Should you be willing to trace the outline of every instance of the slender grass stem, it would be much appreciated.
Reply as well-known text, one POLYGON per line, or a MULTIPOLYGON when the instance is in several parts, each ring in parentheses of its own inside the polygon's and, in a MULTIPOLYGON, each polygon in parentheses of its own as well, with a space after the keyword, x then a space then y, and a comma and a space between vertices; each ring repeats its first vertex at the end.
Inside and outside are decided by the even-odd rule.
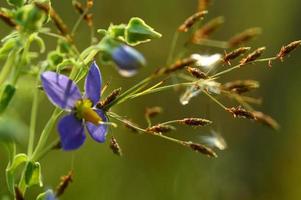
POLYGON ((167 58, 166 64, 169 65, 170 65, 173 59, 174 54, 177 43, 179 37, 179 33, 180 32, 176 31, 173 36, 173 37, 170 49, 169 54, 167 58))
MULTIPOLYGON (((242 67, 244 65, 239 64, 237 65, 236 65, 228 69, 222 71, 213 75, 213 76, 210 77, 212 78, 216 78, 220 76, 228 73, 234 70, 242 67)), ((274 60, 278 59, 276 58, 278 57, 272 57, 268 58, 265 58, 256 60, 248 63, 249 64, 251 64, 261 62, 268 62, 274 60)))
POLYGON ((39 78, 37 75, 36 80, 35 87, 33 97, 32 107, 31 111, 30 126, 29 134, 28 151, 28 156, 31 157, 33 150, 34 143, 35 137, 36 127, 37 113, 38 109, 39 95, 39 91, 37 87, 39 83, 39 78))
POLYGON ((212 100, 225 110, 228 108, 225 106, 219 101, 217 99, 207 92, 208 91, 203 90, 204 94, 205 94, 212 100))

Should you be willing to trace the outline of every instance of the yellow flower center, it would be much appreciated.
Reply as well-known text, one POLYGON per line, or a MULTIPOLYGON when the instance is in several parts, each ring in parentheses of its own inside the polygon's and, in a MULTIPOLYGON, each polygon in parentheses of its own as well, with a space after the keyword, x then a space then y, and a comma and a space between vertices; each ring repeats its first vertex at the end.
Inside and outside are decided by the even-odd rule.
POLYGON ((75 105, 76 117, 80 119, 86 119, 84 120, 92 123, 96 125, 98 125, 101 121, 102 123, 102 119, 92 108, 92 102, 88 99, 85 99, 77 101, 75 105))

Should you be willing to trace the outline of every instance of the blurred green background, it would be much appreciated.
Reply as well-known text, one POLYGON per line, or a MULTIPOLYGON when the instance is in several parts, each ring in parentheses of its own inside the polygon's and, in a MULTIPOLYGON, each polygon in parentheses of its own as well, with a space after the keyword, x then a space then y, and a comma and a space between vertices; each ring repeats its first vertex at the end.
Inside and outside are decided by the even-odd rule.
MULTIPOLYGON (((51 152, 42 162, 44 176, 45 188, 51 188, 58 184, 60 176, 68 173, 70 169, 74 170, 74 181, 61 199, 70 200, 94 200, 98 199, 113 200, 131 200, 135 199, 152 200, 170 199, 179 200, 197 200, 201 199, 212 200, 254 199, 258 200, 271 199, 301 199, 301 193, 301 136, 300 132, 301 100, 300 88, 301 84, 301 50, 299 49, 282 63, 276 62, 270 70, 264 63, 237 71, 226 76, 223 81, 235 79, 258 79, 262 86, 254 95, 263 97, 263 105, 258 109, 275 117, 281 125, 281 131, 275 132, 246 120, 236 120, 204 97, 195 98, 188 106, 181 106, 178 99, 179 94, 169 91, 136 99, 115 108, 115 112, 127 116, 142 125, 146 125, 142 115, 146 106, 162 106, 165 112, 156 121, 168 120, 190 116, 211 118, 214 122, 214 128, 220 131, 228 142, 229 148, 219 154, 218 159, 210 159, 177 145, 156 137, 134 134, 122 127, 110 131, 118 140, 125 154, 121 158, 113 155, 107 144, 100 145, 89 138, 83 147, 77 152, 51 152)), ((126 22, 133 16, 141 17, 164 36, 160 39, 139 47, 148 60, 149 65, 134 78, 130 79, 122 78, 110 67, 102 67, 102 73, 105 80, 111 82, 110 90, 119 87, 127 88, 143 78, 157 66, 161 66, 165 63, 174 31, 185 18, 196 11, 197 0, 114 0, 97 0, 93 9, 96 28, 106 28, 111 22, 116 23, 126 22)), ((226 17, 226 24, 212 37, 225 40, 236 33, 249 27, 258 26, 263 28, 263 35, 249 45, 253 47, 267 46, 266 56, 276 54, 282 45, 301 38, 300 0, 281 1, 277 0, 233 0, 221 1, 215 0, 210 7, 207 19, 222 15, 226 17)), ((27 88, 24 93, 19 93, 11 105, 16 111, 10 113, 28 124, 31 104, 31 80, 23 80, 22 88, 27 88)), ((71 6, 71 1, 54 0, 53 5, 71 27, 78 16, 71 6)), ((209 134, 210 129, 181 129, 171 135, 178 138, 200 141, 200 135, 209 134)), ((40 106, 38 128, 40 131, 54 108, 44 96, 40 106)), ((6 192, 4 173, 7 160, 4 150, 0 149, 0 195, 6 192)), ((85 48, 90 40, 88 29, 82 23, 76 38, 80 49, 85 48)), ((198 53, 224 53, 219 49, 210 49, 202 47, 198 49, 198 53)), ((1 37, 10 30, 1 22, 1 37)), ((55 46, 49 39, 49 49, 55 46)), ((56 137, 57 131, 53 130, 52 139, 56 137)), ((229 106, 234 103, 225 101, 229 106)), ((34 199, 29 194, 28 199, 34 199)), ((21 147, 21 152, 26 150, 21 147)))

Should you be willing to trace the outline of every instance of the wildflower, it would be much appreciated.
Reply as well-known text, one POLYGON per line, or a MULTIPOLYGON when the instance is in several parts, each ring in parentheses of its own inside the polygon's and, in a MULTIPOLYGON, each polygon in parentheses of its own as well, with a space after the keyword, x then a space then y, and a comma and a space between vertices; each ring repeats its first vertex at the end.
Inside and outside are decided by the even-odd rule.
POLYGON ((142 54, 133 48, 129 46, 125 45, 121 45, 113 50, 112 57, 113 61, 114 61, 118 68, 119 73, 123 76, 128 77, 132 76, 136 74, 138 69, 146 65, 146 63, 145 59, 142 54))
POLYGON ((85 94, 82 96, 76 84, 66 76, 53 72, 48 71, 41 74, 41 78, 43 87, 50 101, 55 105, 71 113, 60 120, 58 124, 58 130, 60 137, 63 150, 73 150, 79 148, 84 142, 86 137, 84 133, 84 123, 92 138, 96 141, 101 143, 105 141, 105 137, 107 133, 107 128, 108 120, 103 111, 94 107, 100 99, 102 82, 101 75, 97 65, 94 61, 91 65, 89 72, 85 81, 85 94))
POLYGON ((210 70, 215 67, 220 63, 221 59, 221 54, 205 55, 196 54, 192 54, 191 57, 193 59, 196 61, 195 65, 204 69, 205 70, 210 70))

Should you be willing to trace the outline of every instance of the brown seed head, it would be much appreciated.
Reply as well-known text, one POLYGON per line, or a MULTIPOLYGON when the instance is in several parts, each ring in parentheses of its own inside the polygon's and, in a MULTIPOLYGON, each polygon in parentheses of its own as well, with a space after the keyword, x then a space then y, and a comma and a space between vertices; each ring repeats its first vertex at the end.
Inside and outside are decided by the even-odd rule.
POLYGON ((244 118, 252 120, 256 120, 256 118, 252 112, 248 111, 243 108, 239 106, 240 107, 236 107, 228 108, 225 110, 229 112, 236 118, 236 117, 240 118, 244 118))
POLYGON ((278 130, 280 126, 279 125, 276 120, 275 120, 270 116, 258 111, 254 111, 253 114, 258 122, 263 124, 264 125, 265 125, 275 130, 278 130))
POLYGON ((184 119, 177 121, 181 124, 184 124, 190 126, 204 126, 212 124, 212 121, 206 119, 198 118, 184 118, 184 119))
POLYGON ((282 61, 283 61, 284 57, 288 55, 290 52, 294 50, 301 45, 301 40, 296 40, 298 41, 294 41, 285 46, 283 46, 278 54, 277 53, 277 58, 278 58, 282 61))
POLYGON ((228 42, 230 47, 235 47, 240 45, 251 40, 262 33, 262 32, 261 28, 255 27, 254 28, 250 28, 243 31, 244 32, 239 33, 231 38, 230 38, 228 42))
POLYGON ((240 94, 251 91, 251 90, 259 88, 259 82, 254 80, 235 80, 237 81, 233 81, 225 83, 222 87, 223 90, 234 92, 238 94, 240 94))
POLYGON ((157 106, 153 107, 147 107, 145 110, 145 116, 148 118, 152 118, 162 113, 163 109, 161 107, 157 106))
POLYGON ((188 67, 185 69, 194 77, 198 79, 208 79, 208 76, 198 68, 188 67))
POLYGON ((205 11, 201 11, 199 12, 198 12, 187 18, 183 23, 183 24, 180 25, 178 29, 178 32, 188 32, 189 29, 197 22, 202 19, 203 19, 204 15, 205 15, 209 12, 205 11))
POLYGON ((110 147, 114 154, 120 156, 122 156, 122 151, 116 139, 114 139, 116 138, 112 136, 110 140, 110 147))
POLYGON ((257 49, 256 50, 249 54, 244 58, 240 61, 240 65, 244 65, 248 63, 252 62, 258 59, 263 53, 266 49, 266 47, 261 47, 257 49))
POLYGON ((102 109, 108 105, 113 101, 120 95, 121 89, 122 88, 118 88, 118 89, 113 90, 104 100, 98 103, 97 103, 96 107, 100 109, 102 109))
POLYGON ((161 124, 159 124, 154 126, 153 126, 146 129, 146 131, 147 131, 151 133, 165 133, 176 129, 173 126, 161 124))
POLYGON ((201 11, 207 10, 209 5, 211 2, 211 0, 198 0, 198 10, 201 11))
POLYGON ((62 195, 62 193, 63 195, 65 191, 69 185, 73 180, 73 172, 71 171, 67 174, 69 175, 63 176, 61 177, 61 181, 56 189, 55 196, 58 197, 62 195))
POLYGON ((189 142, 185 142, 185 144, 191 148, 193 150, 199 153, 201 153, 207 155, 209 157, 217 157, 217 154, 210 148, 204 145, 197 143, 189 142))
POLYGON ((194 33, 191 40, 192 43, 197 44, 201 42, 202 40, 203 39, 208 37, 220 27, 224 22, 224 17, 220 16, 221 17, 217 17, 211 20, 205 24, 200 28, 196 31, 194 33))
POLYGON ((233 60, 242 55, 251 49, 250 47, 241 47, 239 48, 234 50, 228 53, 225 53, 224 57, 222 58, 223 62, 229 65, 231 65, 230 61, 233 60))
POLYGON ((94 4, 94 0, 87 0, 86 6, 88 7, 86 8, 92 8, 94 4))

